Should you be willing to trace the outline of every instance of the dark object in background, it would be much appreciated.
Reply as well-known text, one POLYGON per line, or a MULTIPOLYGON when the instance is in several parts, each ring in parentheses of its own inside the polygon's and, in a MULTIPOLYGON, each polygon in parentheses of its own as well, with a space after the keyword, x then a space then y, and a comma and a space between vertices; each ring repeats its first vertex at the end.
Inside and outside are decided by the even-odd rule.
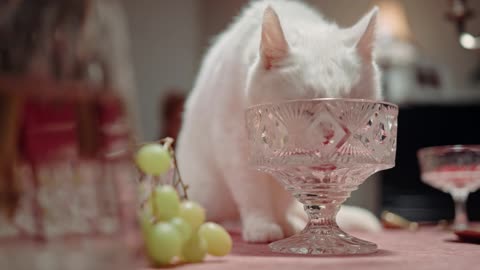
POLYGON ((461 242, 465 242, 469 243, 480 244, 480 230, 468 229, 470 230, 456 231, 455 232, 461 242))
POLYGON ((459 35, 460 35, 466 31, 466 22, 474 17, 474 13, 469 7, 467 3, 467 0, 449 0, 449 4, 450 8, 446 14, 446 18, 450 21, 454 23, 457 31, 459 35))
POLYGON ((87 20, 91 17, 90 0, 16 0, 3 5, 9 11, 0 23, 0 72, 18 73, 37 72, 59 78, 80 79, 86 76, 85 59, 80 59, 78 53, 78 47, 82 42, 87 20))
MULTIPOLYGON (((453 209, 454 205, 450 195, 432 188, 421 182, 418 161, 416 155, 418 149, 429 146, 460 144, 480 144, 480 104, 459 104, 455 105, 431 105, 413 106, 400 108, 396 166, 392 169, 383 172, 382 191, 382 208, 402 216, 413 221, 436 221, 444 219, 453 219, 453 209)), ((478 191, 469 196, 467 203, 467 209, 470 220, 480 220, 480 192, 478 191)))
POLYGON ((160 110, 159 117, 162 121, 161 129, 160 134, 160 138, 170 137, 176 140, 181 127, 183 110, 186 97, 182 94, 174 93, 179 91, 177 91, 173 91, 165 97, 159 107, 160 110))

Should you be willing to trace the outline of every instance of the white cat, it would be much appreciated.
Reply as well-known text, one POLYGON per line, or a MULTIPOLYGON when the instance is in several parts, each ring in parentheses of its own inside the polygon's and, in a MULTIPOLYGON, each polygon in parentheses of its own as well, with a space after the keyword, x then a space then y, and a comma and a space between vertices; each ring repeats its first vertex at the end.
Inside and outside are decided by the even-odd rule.
MULTIPOLYGON (((241 218, 244 240, 252 242, 265 242, 280 239, 297 231, 305 225, 306 216, 294 215, 286 209, 299 209, 291 206, 294 199, 271 176, 254 171, 248 166, 244 109, 253 104, 303 98, 342 97, 380 99, 379 73, 372 57, 377 9, 375 8, 351 28, 341 29, 333 23, 328 22, 311 8, 299 1, 277 1, 260 1, 251 3, 225 32, 220 35, 205 57, 193 90, 187 102, 182 129, 177 143, 178 165, 183 178, 190 185, 189 196, 206 207, 209 220, 222 221, 241 218)), ((371 213, 362 209, 343 207, 339 214, 338 221, 340 226, 377 230, 381 227, 371 213)))

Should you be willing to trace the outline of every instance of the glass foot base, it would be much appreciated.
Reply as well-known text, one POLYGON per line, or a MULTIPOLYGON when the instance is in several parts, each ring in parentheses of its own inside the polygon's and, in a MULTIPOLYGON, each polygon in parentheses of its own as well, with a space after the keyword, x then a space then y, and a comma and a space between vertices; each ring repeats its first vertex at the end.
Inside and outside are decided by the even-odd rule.
POLYGON ((369 254, 377 251, 377 245, 367 241, 359 239, 348 234, 337 228, 321 229, 313 229, 305 230, 298 234, 285 239, 274 242, 269 245, 270 249, 274 252, 295 254, 314 255, 340 255, 369 254))

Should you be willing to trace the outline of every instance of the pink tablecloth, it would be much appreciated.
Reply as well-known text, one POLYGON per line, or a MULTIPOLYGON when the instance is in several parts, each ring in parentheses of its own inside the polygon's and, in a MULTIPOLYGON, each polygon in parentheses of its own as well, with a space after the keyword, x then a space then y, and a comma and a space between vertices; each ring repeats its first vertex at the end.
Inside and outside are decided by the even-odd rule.
POLYGON ((270 252, 267 245, 261 244, 248 244, 243 242, 238 234, 233 235, 235 243, 232 253, 228 256, 222 258, 208 257, 204 263, 192 264, 178 266, 172 269, 207 269, 211 270, 220 269, 225 270, 280 269, 292 269, 296 270, 313 269, 318 270, 341 269, 399 269, 418 270, 429 269, 440 270, 469 269, 473 270, 480 269, 480 245, 476 244, 460 243, 454 234, 429 227, 415 232, 389 230, 379 233, 352 233, 356 236, 377 243, 380 250, 374 254, 363 256, 325 257, 287 256, 270 252))

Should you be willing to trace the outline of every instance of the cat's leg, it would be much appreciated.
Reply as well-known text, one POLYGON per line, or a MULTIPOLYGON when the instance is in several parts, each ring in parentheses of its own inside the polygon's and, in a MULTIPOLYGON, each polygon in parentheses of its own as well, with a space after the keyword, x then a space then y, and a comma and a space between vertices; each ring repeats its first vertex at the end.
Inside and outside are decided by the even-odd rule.
POLYGON ((189 145, 186 141, 177 150, 177 159, 180 172, 182 179, 188 186, 187 192, 190 200, 197 202, 203 206, 206 210, 207 220, 211 221, 220 222, 238 219, 239 215, 230 191, 223 179, 223 177, 216 169, 213 163, 213 158, 206 153, 199 151, 189 151, 197 146, 189 145), (204 153, 203 156, 197 153, 204 153))
POLYGON ((271 189, 274 196, 273 202, 278 222, 282 228, 285 236, 290 236, 297 233, 302 230, 305 226, 307 222, 307 217, 305 212, 299 207, 302 207, 300 203, 294 199, 291 193, 285 190, 284 186, 276 180, 272 179, 273 180, 271 189))
POLYGON ((242 235, 244 240, 250 242, 270 242, 284 238, 284 234, 281 227, 278 223, 272 202, 273 198, 271 189, 272 183, 272 178, 268 175, 255 170, 248 162, 249 150, 246 131, 244 124, 243 113, 243 109, 237 114, 228 114, 228 118, 218 121, 224 124, 218 126, 222 130, 212 133, 218 135, 212 139, 216 144, 212 147, 215 151, 217 168, 222 174, 234 200, 238 210, 242 224, 242 235))
POLYGON ((203 206, 206 210, 206 217, 208 221, 221 222, 238 219, 239 215, 230 191, 223 181, 223 177, 217 174, 212 170, 207 169, 200 161, 196 169, 190 169, 189 172, 190 177, 186 177, 182 175, 185 183, 189 186, 187 191, 190 200, 197 202, 203 206))
POLYGON ((229 170, 231 173, 226 176, 226 181, 231 191, 239 211, 242 223, 242 235, 244 240, 250 242, 269 242, 281 239, 284 237, 283 231, 276 218, 272 203, 271 184, 271 178, 267 175, 254 171, 246 166, 240 169, 237 165, 233 165, 239 169, 229 170))

